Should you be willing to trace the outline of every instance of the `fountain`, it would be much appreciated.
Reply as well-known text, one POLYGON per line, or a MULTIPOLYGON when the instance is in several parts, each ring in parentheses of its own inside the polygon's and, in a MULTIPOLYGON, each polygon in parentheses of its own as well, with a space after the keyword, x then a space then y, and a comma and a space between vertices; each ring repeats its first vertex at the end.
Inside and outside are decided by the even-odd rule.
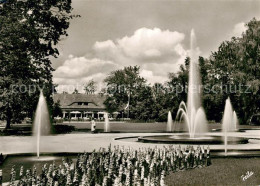
MULTIPOLYGON (((202 88, 198 66, 197 62, 198 56, 195 51, 196 47, 196 42, 194 30, 192 28, 191 35, 191 43, 190 56, 189 73, 188 92, 187 107, 184 101, 180 102, 179 108, 176 115, 176 119, 182 121, 183 119, 188 129, 188 134, 178 133, 173 134, 175 135, 169 135, 147 136, 139 137, 137 141, 144 142, 158 143, 183 144, 223 144, 222 136, 213 135, 205 134, 208 133, 208 126, 206 116, 203 108, 201 102, 201 88, 202 88)), ((234 130, 235 123, 237 123, 236 113, 231 109, 227 112, 233 114, 228 114, 228 124, 231 120, 232 125, 228 126, 228 131, 234 130)), ((243 138, 236 138, 229 138, 229 143, 247 143, 248 141, 243 138)), ((169 113, 168 115, 167 131, 172 131, 173 128, 169 121, 169 113)), ((231 108, 231 106, 227 106, 231 108)))
POLYGON ((108 115, 108 113, 105 113, 104 116, 105 121, 104 124, 104 132, 110 132, 110 125, 108 115))
POLYGON ((225 153, 226 155, 227 153, 227 144, 228 132, 233 132, 237 130, 238 121, 236 112, 234 110, 233 112, 232 105, 230 99, 231 98, 227 98, 225 104, 224 113, 222 121, 222 130, 224 134, 225 153))
POLYGON ((47 104, 44 96, 42 91, 41 89, 40 94, 39 100, 38 102, 34 120, 33 127, 33 134, 36 138, 37 156, 38 160, 40 156, 40 148, 41 140, 41 136, 45 136, 50 134, 51 127, 49 115, 47 104))
MULTIPOLYGON (((149 142, 153 142, 157 141, 165 143, 189 143, 204 144, 204 143, 208 144, 212 143, 214 144, 218 144, 222 143, 221 139, 210 136, 202 136, 208 131, 207 122, 206 116, 204 110, 201 105, 201 96, 200 94, 202 85, 201 84, 198 66, 196 60, 198 56, 195 51, 195 44, 196 42, 194 30, 192 28, 191 33, 191 42, 189 72, 188 95, 188 102, 187 107, 184 101, 180 102, 179 108, 177 112, 176 118, 180 120, 184 119, 188 129, 189 135, 185 134, 170 136, 144 137, 140 137, 138 141, 149 142)), ((171 125, 169 123, 169 114, 168 116, 167 132, 169 130, 171 125)))
POLYGON ((173 123, 171 112, 169 110, 168 114, 167 127, 166 131, 169 132, 171 132, 172 131, 173 123))
POLYGON ((189 133, 190 138, 194 138, 196 134, 200 134, 204 133, 208 131, 207 126, 207 122, 205 113, 201 105, 201 97, 200 92, 201 92, 200 88, 202 87, 198 70, 198 65, 196 61, 197 57, 198 57, 195 52, 195 42, 196 42, 194 30, 192 28, 191 35, 191 46, 189 70, 188 94, 188 102, 187 107, 183 100, 180 104, 179 109, 177 113, 176 118, 180 118, 181 121, 184 117, 185 122, 188 127, 189 133))
POLYGON ((222 121, 222 131, 227 132, 232 132, 237 130, 238 120, 237 115, 235 111, 233 111, 232 105, 230 99, 231 98, 227 98, 225 104, 224 113, 222 121))

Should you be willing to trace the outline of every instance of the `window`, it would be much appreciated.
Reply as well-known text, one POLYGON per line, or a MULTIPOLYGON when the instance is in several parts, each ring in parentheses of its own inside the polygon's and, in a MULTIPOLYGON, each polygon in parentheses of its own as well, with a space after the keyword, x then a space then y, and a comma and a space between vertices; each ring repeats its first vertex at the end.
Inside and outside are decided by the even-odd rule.
POLYGON ((88 105, 88 102, 79 102, 76 104, 81 105, 88 105))

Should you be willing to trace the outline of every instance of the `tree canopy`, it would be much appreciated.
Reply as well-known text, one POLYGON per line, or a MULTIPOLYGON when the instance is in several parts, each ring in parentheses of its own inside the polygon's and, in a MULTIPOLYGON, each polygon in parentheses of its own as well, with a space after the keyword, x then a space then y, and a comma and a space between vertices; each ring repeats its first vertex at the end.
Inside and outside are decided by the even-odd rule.
POLYGON ((86 94, 94 94, 97 90, 96 83, 92 78, 91 80, 87 82, 84 88, 86 94))
POLYGON ((139 73, 140 67, 136 66, 128 66, 130 67, 125 67, 124 69, 111 72, 109 76, 105 79, 105 83, 107 84, 107 88, 108 98, 105 102, 105 104, 109 112, 113 112, 118 110, 118 109, 122 110, 126 107, 131 107, 127 109, 129 109, 135 105, 137 100, 133 99, 136 95, 140 87, 144 86, 146 80, 139 75, 139 73))
POLYGON ((215 106, 209 110, 211 110, 212 113, 217 104, 223 111, 224 107, 224 102, 227 97, 231 99, 233 106, 237 112, 241 122, 246 123, 254 113, 259 112, 260 102, 260 32, 260 22, 254 18, 246 24, 247 30, 243 33, 241 37, 234 37, 229 41, 224 41, 215 53, 214 51, 207 62, 206 60, 208 72, 206 77, 207 79, 205 83, 215 87, 218 86, 220 91, 214 94, 205 94, 211 100, 210 104, 215 106))
POLYGON ((2 119, 6 119, 7 123, 6 128, 10 127, 10 123, 21 120, 26 115, 33 115, 39 96, 39 88, 43 89, 45 96, 50 107, 54 104, 51 97, 52 91, 52 73, 54 69, 52 67, 50 57, 56 57, 60 54, 56 46, 63 36, 67 36, 67 30, 69 26, 69 20, 76 16, 71 15, 72 8, 71 5, 71 0, 57 0, 53 1, 39 0, 8 0, 0 5, 0 66, 1 70, 0 75, 0 99, 1 103, 0 110, 2 119))

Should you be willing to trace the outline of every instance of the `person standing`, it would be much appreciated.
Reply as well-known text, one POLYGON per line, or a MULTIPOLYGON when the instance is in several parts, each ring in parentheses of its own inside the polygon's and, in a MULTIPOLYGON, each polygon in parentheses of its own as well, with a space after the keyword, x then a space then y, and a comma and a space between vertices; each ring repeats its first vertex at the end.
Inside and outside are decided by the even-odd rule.
POLYGON ((96 119, 92 118, 91 123, 91 131, 92 133, 96 133, 96 125, 95 120, 96 119))
POLYGON ((201 151, 202 156, 201 160, 203 168, 206 164, 206 153, 204 152, 206 152, 204 148, 204 146, 202 146, 201 151))
POLYGON ((191 155, 192 155, 191 160, 191 167, 194 168, 195 158, 195 150, 192 146, 192 150, 191 155))
POLYGON ((210 166, 211 164, 210 152, 210 148, 208 145, 207 149, 206 162, 206 166, 210 166))
POLYGON ((183 153, 183 164, 186 171, 188 167, 187 168, 188 161, 188 157, 189 155, 188 150, 185 150, 183 153))
POLYGON ((173 154, 174 154, 174 172, 178 171, 177 170, 177 168, 178 158, 177 160, 178 156, 176 150, 176 148, 173 154))
POLYGON ((181 149, 179 149, 178 156, 178 167, 180 171, 182 168, 183 155, 181 149))

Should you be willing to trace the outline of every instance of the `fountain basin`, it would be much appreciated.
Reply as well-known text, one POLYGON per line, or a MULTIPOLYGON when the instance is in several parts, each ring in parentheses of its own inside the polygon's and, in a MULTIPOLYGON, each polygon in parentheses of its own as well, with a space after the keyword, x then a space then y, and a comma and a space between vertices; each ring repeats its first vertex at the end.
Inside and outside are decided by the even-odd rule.
MULTIPOLYGON (((144 143, 156 143, 175 144, 202 144, 206 145, 211 144, 223 144, 223 138, 220 136, 199 136, 192 138, 188 137, 190 136, 186 134, 183 134, 179 135, 166 135, 152 136, 148 136, 138 137, 138 141, 144 143)), ((248 143, 248 139, 247 139, 240 137, 228 137, 228 143, 231 144, 244 144, 248 143)))

